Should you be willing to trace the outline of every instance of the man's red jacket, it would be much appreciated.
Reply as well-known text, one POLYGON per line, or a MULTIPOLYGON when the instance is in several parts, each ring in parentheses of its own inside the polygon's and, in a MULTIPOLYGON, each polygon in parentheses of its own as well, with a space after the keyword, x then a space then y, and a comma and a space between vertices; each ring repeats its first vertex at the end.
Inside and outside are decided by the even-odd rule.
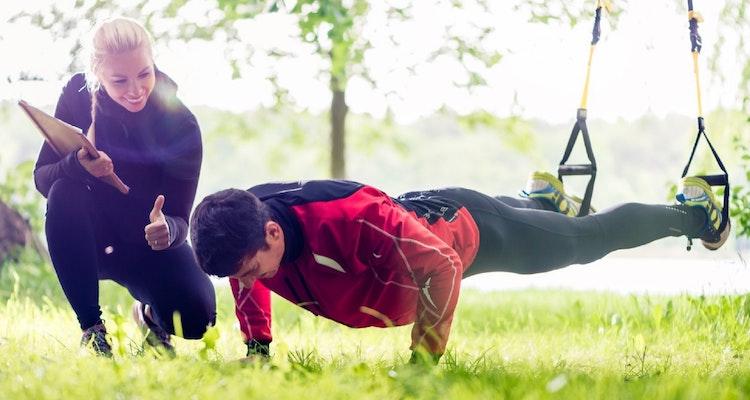
POLYGON ((463 272, 472 262, 479 247, 479 232, 471 215, 460 205, 447 199, 414 197, 394 199, 374 187, 353 182, 328 180, 258 185, 248 190, 269 206, 273 220, 279 222, 285 234, 285 251, 280 268, 274 277, 256 281, 252 288, 243 288, 236 279, 229 279, 236 301, 236 312, 245 340, 272 341, 270 290, 313 313, 352 327, 385 327, 415 323, 412 333, 412 349, 422 346, 432 353, 440 354, 444 352, 459 294, 463 272))

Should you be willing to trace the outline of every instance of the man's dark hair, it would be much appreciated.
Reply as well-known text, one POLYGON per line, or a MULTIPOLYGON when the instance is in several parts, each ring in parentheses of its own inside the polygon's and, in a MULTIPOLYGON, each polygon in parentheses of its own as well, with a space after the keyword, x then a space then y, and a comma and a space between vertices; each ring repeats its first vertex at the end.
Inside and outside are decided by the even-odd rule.
POLYGON ((270 219, 270 214, 266 206, 254 195, 246 191, 237 189, 226 189, 207 196, 197 205, 192 215, 190 234, 192 243, 199 265, 207 274, 222 277, 233 275, 239 270, 240 262, 244 256, 253 254, 266 246, 265 237, 265 225, 270 219))

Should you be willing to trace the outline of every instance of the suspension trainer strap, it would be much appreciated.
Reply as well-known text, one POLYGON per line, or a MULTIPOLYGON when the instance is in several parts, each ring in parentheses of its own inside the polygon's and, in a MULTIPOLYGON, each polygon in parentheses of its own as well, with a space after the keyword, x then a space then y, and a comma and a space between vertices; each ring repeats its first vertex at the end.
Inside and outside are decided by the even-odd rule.
POLYGON ((703 21, 703 19, 699 12, 693 10, 692 0, 688 0, 688 10, 689 26, 691 46, 691 51, 693 58, 693 64, 696 87, 698 114, 699 118, 703 116, 700 81, 699 76, 699 63, 698 61, 700 52, 702 48, 702 39, 698 31, 698 23, 703 21))
POLYGON ((724 186, 724 199, 722 210, 722 221, 719 229, 720 231, 724 229, 729 220, 729 207, 730 187, 728 173, 716 150, 710 141, 706 133, 702 107, 701 92, 699 74, 699 56, 702 46, 702 40, 698 31, 698 23, 703 21, 701 15, 693 9, 693 0, 688 0, 688 13, 690 37, 697 97, 698 119, 698 132, 687 163, 682 173, 682 177, 688 176, 687 175, 701 137, 703 137, 708 145, 715 159, 723 174, 699 176, 703 179, 711 186, 724 186))
POLYGON ((590 176, 578 215, 579 216, 584 216, 589 214, 594 185, 596 177, 597 167, 590 140, 586 119, 587 110, 583 109, 578 109, 576 122, 573 127, 572 131, 562 159, 558 168, 558 178, 562 182, 563 176, 582 175, 586 175, 590 176), (571 154, 579 133, 581 133, 589 162, 589 164, 566 164, 567 161, 571 154))
POLYGON ((687 176, 689 169, 699 142, 701 137, 704 137, 717 163, 723 174, 709 175, 698 176, 703 179, 711 186, 724 186, 722 214, 722 220, 719 231, 722 231, 729 220, 729 208, 730 186, 728 173, 716 150, 710 141, 705 131, 705 127, 703 117, 698 117, 698 132, 687 164, 682 173, 682 177, 687 176))
POLYGON ((594 24, 592 31, 592 37, 588 60, 585 80, 579 109, 577 110, 576 121, 571 132, 568 142, 558 168, 558 177, 562 182, 563 176, 576 175, 586 175, 590 176, 578 215, 583 216, 589 214, 591 202, 597 167, 590 141, 589 133, 586 122, 587 112, 587 103, 592 61, 595 47, 599 40, 601 35, 601 21, 602 7, 610 8, 608 0, 598 0, 596 6, 594 24), (585 146, 589 164, 566 164, 571 154, 577 139, 580 132, 585 146))
POLYGON ((587 69, 585 78, 583 91, 579 108, 583 109, 587 109, 587 101, 591 69, 592 61, 595 48, 601 36, 601 21, 602 1, 598 0, 595 14, 594 25, 592 31, 592 39, 589 54, 587 65, 587 69))

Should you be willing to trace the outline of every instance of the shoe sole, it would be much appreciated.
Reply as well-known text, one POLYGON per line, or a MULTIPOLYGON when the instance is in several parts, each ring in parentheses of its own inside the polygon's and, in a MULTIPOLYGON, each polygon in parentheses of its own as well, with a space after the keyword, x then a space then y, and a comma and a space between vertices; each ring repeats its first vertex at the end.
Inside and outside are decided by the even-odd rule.
POLYGON ((531 179, 534 180, 542 180, 547 182, 556 190, 561 193, 565 193, 562 183, 558 178, 547 172, 537 171, 532 174, 531 179))
POLYGON ((703 246, 707 249, 713 251, 718 250, 727 240, 729 236, 731 229, 731 222, 727 220, 727 224, 724 230, 720 233, 718 242, 712 242, 702 241, 703 246))
POLYGON ((696 177, 688 177, 682 179, 682 187, 690 186, 694 186, 698 187, 704 191, 713 205, 718 211, 722 210, 720 203, 715 195, 706 181, 700 178, 696 177))

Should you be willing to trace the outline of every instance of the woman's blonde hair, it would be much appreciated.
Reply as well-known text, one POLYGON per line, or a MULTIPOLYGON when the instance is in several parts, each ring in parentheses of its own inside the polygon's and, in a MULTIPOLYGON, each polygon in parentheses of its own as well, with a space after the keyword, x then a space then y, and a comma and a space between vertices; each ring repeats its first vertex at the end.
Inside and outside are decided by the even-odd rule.
POLYGON ((130 18, 122 17, 115 17, 103 21, 97 24, 93 29, 90 41, 87 49, 89 53, 88 64, 86 70, 86 79, 88 87, 92 91, 99 89, 99 81, 96 75, 107 56, 134 50, 143 47, 152 55, 152 41, 151 36, 143 26, 138 22, 130 18))
POLYGON ((153 59, 152 40, 151 35, 140 23, 133 19, 124 17, 114 17, 98 23, 94 28, 89 42, 87 46, 88 54, 87 67, 85 72, 86 82, 92 99, 91 110, 91 116, 92 122, 88 130, 89 139, 94 140, 94 123, 96 119, 96 93, 100 88, 100 83, 97 74, 106 57, 110 55, 131 51, 143 47, 153 59))

